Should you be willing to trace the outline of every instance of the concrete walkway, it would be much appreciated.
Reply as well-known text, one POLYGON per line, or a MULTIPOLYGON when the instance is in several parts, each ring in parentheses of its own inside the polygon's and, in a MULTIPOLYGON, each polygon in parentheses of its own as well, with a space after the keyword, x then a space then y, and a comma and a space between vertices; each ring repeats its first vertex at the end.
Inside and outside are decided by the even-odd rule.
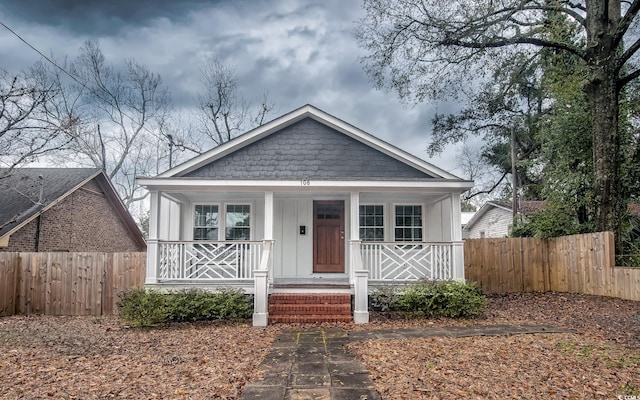
POLYGON ((263 377, 247 385, 244 390, 241 399, 284 400, 376 400, 382 399, 375 389, 366 369, 353 355, 347 353, 343 347, 350 341, 374 339, 387 339, 433 337, 496 336, 521 334, 570 332, 568 330, 551 326, 531 326, 498 325, 488 326, 402 329, 362 331, 348 333, 338 328, 321 328, 306 330, 285 332, 279 335, 273 343, 271 351, 259 366, 263 377))

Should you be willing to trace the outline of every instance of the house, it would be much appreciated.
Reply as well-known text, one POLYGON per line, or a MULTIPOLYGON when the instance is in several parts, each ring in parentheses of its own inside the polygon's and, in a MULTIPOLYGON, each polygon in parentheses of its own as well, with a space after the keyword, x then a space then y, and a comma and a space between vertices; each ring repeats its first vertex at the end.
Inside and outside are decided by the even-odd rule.
POLYGON ((465 227, 471 219, 475 214, 475 212, 462 212, 461 215, 461 223, 462 235, 463 239, 464 239, 468 238, 469 237, 464 235, 468 232, 465 229, 465 227))
MULTIPOLYGON (((496 237, 506 237, 510 235, 513 222, 513 211, 512 204, 508 202, 498 201, 489 201, 484 204, 466 224, 463 231, 463 236, 470 239, 496 237)), ((544 201, 521 201, 519 207, 519 213, 528 214, 538 211, 544 207, 544 201)))
POLYGON ((0 169, 0 252, 119 252, 142 251, 146 250, 146 243, 139 229, 108 179, 100 169, 90 168, 17 168, 12 170, 0 169))
POLYGON ((154 177, 139 178, 138 183, 150 191, 150 224, 146 286, 163 288, 238 286, 254 294, 254 325, 266 325, 269 320, 269 302, 280 293, 341 293, 355 296, 353 319, 358 323, 368 323, 367 298, 369 284, 401 283, 418 279, 464 279, 461 231, 460 193, 472 188, 472 184, 403 151, 311 105, 305 105, 212 150, 154 177))

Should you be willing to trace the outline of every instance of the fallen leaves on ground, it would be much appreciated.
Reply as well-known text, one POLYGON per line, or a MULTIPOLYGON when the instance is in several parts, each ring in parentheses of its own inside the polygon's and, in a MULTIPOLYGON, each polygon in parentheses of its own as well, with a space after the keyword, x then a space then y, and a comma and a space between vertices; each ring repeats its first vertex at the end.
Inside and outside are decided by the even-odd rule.
MULTIPOLYGON (((577 334, 555 334, 490 337, 385 340, 352 343, 348 347, 365 361, 384 399, 465 398, 611 398, 624 394, 640 396, 640 303, 594 296, 548 293, 544 294, 522 294, 491 297, 484 317, 470 320, 409 320, 373 315, 370 325, 339 324, 322 326, 336 326, 349 330, 505 324, 548 324, 573 329, 577 334)), ((0 318, 0 399, 98 399, 111 398, 152 399, 237 399, 245 384, 258 376, 257 368, 277 334, 283 330, 313 328, 319 325, 278 325, 261 328, 252 327, 249 323, 216 323, 176 324, 149 329, 128 329, 117 318, 22 316, 0 318)))
POLYGON ((350 344, 349 348, 363 359, 377 389, 384 399, 445 399, 449 398, 518 399, 546 398, 569 399, 597 398, 612 399, 620 395, 638 395, 640 390, 640 350, 630 351, 613 345, 591 340, 572 334, 536 334, 498 337, 435 338, 376 340, 350 344))
POLYGON ((198 399, 203 398, 236 399, 246 383, 256 375, 256 368, 268 350, 276 334, 282 327, 255 328, 246 323, 214 323, 178 324, 149 329, 127 329, 118 318, 16 316, 0 319, 0 399, 102 399, 107 398, 158 399, 198 399))
POLYGON ((609 399, 627 395, 640 397, 640 302, 585 295, 550 293, 529 293, 491 296, 484 316, 478 319, 464 320, 420 320, 374 315, 372 323, 365 328, 357 326, 351 329, 386 329, 472 325, 517 324, 543 324, 573 329, 576 334, 539 334, 502 337, 434 338, 375 340, 351 343, 348 348, 360 358, 368 368, 377 389, 384 399, 426 399, 459 398, 509 399, 544 398, 570 399, 597 398, 609 399))

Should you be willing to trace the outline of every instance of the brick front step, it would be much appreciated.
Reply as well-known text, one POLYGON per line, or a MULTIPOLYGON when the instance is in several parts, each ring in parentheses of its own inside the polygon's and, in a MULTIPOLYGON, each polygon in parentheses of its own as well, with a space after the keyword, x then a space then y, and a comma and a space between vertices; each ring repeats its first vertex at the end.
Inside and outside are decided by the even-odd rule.
POLYGON ((351 316, 351 304, 269 304, 269 313, 276 315, 344 315, 351 316))
POLYGON ((300 294, 276 293, 269 296, 269 323, 306 323, 329 322, 348 322, 352 321, 351 310, 351 294, 320 294, 316 293, 312 294, 300 294))
POLYGON ((343 322, 351 322, 353 318, 349 315, 285 315, 273 316, 269 315, 269 324, 282 323, 302 323, 343 322))
POLYGON ((351 304, 351 294, 298 294, 276 293, 269 295, 269 304, 351 304))

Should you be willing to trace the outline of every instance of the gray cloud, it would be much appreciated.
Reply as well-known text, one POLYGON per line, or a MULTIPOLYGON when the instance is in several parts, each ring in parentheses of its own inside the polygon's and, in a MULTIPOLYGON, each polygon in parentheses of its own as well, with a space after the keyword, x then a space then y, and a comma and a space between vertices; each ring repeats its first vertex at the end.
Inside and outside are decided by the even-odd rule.
MULTIPOLYGON (((66 55, 73 59, 86 39, 98 40, 108 61, 116 65, 128 58, 134 58, 162 76, 173 97, 176 108, 184 112, 183 117, 188 119, 200 87, 199 71, 208 57, 214 56, 224 62, 235 66, 242 92, 247 98, 258 97, 267 90, 279 113, 287 112, 304 104, 310 103, 356 126, 412 153, 424 158, 429 134, 429 120, 437 108, 433 105, 423 105, 413 108, 404 107, 394 94, 375 91, 363 72, 358 57, 364 54, 353 38, 354 21, 363 17, 359 2, 336 0, 249 1, 175 0, 23 0, 0 5, 0 17, 33 44, 46 53, 53 52, 60 58, 66 55)), ((0 34, 0 58, 3 68, 26 67, 39 57, 15 38, 0 34)), ((453 168, 453 158, 448 156, 436 161, 442 168, 453 168)), ((442 105, 439 111, 452 107, 456 105, 442 105)))

